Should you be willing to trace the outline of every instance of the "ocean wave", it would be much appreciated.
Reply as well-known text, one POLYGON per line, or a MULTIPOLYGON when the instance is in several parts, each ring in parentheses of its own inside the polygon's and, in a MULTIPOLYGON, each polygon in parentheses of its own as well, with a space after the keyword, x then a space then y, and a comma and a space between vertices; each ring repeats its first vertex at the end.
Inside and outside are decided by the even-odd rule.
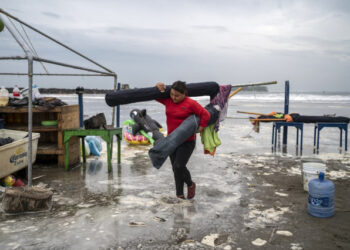
MULTIPOLYGON (((42 94, 42 96, 48 97, 65 98, 78 98, 78 95, 76 94, 42 94)), ((85 94, 84 93, 83 98, 94 99, 105 99, 105 95, 103 94, 85 94)))
MULTIPOLYGON (((303 103, 350 103, 350 94, 321 94, 299 93, 291 93, 289 97, 289 101, 295 101, 303 103)), ((233 101, 252 102, 250 101, 267 102, 284 102, 285 97, 284 93, 248 93, 239 93, 231 98, 233 101)), ((102 94, 84 94, 83 97, 85 101, 92 100, 99 100, 104 101, 106 95, 102 94)), ((77 95, 73 94, 47 94, 44 96, 51 97, 55 97, 65 99, 77 99, 77 95)), ((209 101, 209 96, 201 96, 192 98, 198 101, 209 101)))
MULTIPOLYGON (((295 101, 303 103, 350 103, 350 94, 344 95, 339 95, 341 94, 333 95, 314 94, 304 93, 292 93, 289 97, 289 101, 295 101)), ((256 100, 254 101, 275 102, 284 102, 285 97, 284 93, 268 93, 260 94, 253 95, 255 94, 249 94, 235 95, 232 99, 236 101, 251 101, 256 100)))

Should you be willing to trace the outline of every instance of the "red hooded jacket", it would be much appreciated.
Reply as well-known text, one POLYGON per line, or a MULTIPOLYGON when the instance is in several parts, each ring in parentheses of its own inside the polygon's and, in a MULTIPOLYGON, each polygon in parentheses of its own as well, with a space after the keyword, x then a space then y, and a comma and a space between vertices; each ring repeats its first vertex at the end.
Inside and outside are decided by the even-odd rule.
MULTIPOLYGON (((209 120, 210 116, 209 112, 204 108, 196 101, 186 96, 182 102, 178 103, 174 103, 171 98, 165 99, 161 99, 155 100, 165 105, 167 121, 166 119, 168 134, 169 134, 173 131, 188 117, 193 114, 197 115, 200 119, 200 126, 206 127, 209 120)), ((194 134, 188 138, 187 141, 195 140, 196 135, 194 134)))

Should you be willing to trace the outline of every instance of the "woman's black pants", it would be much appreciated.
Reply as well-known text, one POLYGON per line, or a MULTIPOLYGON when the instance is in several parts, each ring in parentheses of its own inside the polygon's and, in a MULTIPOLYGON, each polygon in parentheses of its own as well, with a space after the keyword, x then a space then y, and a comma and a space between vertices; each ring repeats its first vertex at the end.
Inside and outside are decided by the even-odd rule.
POLYGON ((190 173, 186 166, 187 163, 195 147, 196 141, 194 140, 192 141, 185 141, 184 143, 177 147, 174 153, 170 155, 170 158, 174 174, 176 189, 176 194, 177 196, 184 195, 183 188, 184 190, 184 183, 188 184, 186 185, 191 187, 192 183, 191 175, 190 173))

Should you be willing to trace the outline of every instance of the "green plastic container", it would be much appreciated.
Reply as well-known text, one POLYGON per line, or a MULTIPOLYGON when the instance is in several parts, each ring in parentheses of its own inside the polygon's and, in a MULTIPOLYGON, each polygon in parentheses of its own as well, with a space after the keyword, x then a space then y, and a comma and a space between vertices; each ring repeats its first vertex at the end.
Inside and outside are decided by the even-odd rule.
POLYGON ((46 121, 42 121, 41 124, 43 126, 57 126, 58 123, 57 120, 48 120, 46 121))

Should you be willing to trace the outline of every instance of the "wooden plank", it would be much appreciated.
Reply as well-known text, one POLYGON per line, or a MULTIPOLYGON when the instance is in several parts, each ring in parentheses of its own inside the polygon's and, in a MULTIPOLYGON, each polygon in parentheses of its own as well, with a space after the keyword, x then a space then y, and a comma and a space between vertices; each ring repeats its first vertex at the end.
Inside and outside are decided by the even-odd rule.
POLYGON ((62 124, 63 122, 62 113, 58 113, 57 116, 59 132, 57 134, 57 144, 59 149, 63 150, 63 139, 62 124))
MULTIPOLYGON (((69 144, 69 166, 75 165, 80 162, 81 153, 80 152, 80 138, 78 137, 74 137, 70 139, 69 144)), ((58 156, 58 166, 64 168, 65 148, 63 148, 63 154, 58 156)))
MULTIPOLYGON (((66 129, 75 128, 79 128, 79 105, 69 105, 71 106, 66 106, 62 107, 62 112, 59 114, 61 122, 59 123, 60 125, 60 131, 62 131, 66 129)), ((76 164, 80 162, 80 145, 79 138, 71 138, 71 139, 69 143, 69 165, 71 166, 76 164)), ((59 167, 64 167, 64 154, 63 154, 58 157, 58 163, 59 167)), ((59 141, 58 140, 59 147, 62 147, 63 152, 64 150, 63 137, 63 133, 62 132, 59 141)))
MULTIPOLYGON (((34 114, 35 113, 52 112, 75 112, 76 110, 79 111, 79 105, 75 104, 77 105, 72 105, 58 106, 54 108, 50 109, 44 109, 44 107, 38 106, 33 106, 32 110, 34 114)), ((27 113, 28 111, 28 107, 26 106, 20 107, 7 106, 3 107, 0 107, 0 113, 27 113)))
POLYGON ((250 114, 255 115, 268 116, 269 114, 258 113, 254 112, 241 111, 237 111, 237 113, 250 114))
POLYGON ((62 106, 62 114, 69 113, 74 113, 79 112, 79 105, 68 105, 66 106, 62 106))
MULTIPOLYGON (((19 107, 8 106, 4 107, 0 107, 0 113, 26 113, 28 112, 28 108, 27 106, 19 107)), ((43 110, 43 108, 39 108, 36 106, 34 106, 32 110, 33 113, 40 112, 61 112, 60 107, 56 107, 52 109, 48 110, 43 110)))
POLYGON ((64 157, 65 159, 64 155, 65 154, 61 155, 58 155, 57 163, 58 167, 63 168, 64 168, 64 157))
POLYGON ((64 147, 63 142, 63 134, 62 130, 59 130, 57 134, 57 145, 58 149, 63 150, 64 147))
POLYGON ((68 129, 72 129, 79 128, 80 124, 79 119, 79 107, 77 104, 76 106, 68 107, 64 108, 62 111, 62 128, 63 130, 68 129))
MULTIPOLYGON (((51 132, 58 131, 58 127, 56 126, 47 126, 33 125, 33 129, 32 127, 33 132, 51 132)), ((11 125, 5 125, 5 129, 17 130, 24 131, 28 131, 28 126, 26 125, 15 125, 9 124, 11 125)))
POLYGON ((54 143, 40 143, 42 144, 38 145, 37 152, 38 155, 58 155, 63 154, 63 150, 59 150, 56 144, 54 143))
POLYGON ((254 121, 269 122, 282 121, 286 121, 286 119, 281 119, 275 118, 277 119, 270 118, 272 119, 268 118, 263 118, 261 119, 257 118, 255 119, 249 118, 250 121, 254 121))
POLYGON ((81 139, 78 137, 74 138, 71 138, 70 142, 69 143, 69 156, 70 154, 69 161, 69 165, 74 165, 80 162, 81 153, 80 150, 80 143, 81 139))

